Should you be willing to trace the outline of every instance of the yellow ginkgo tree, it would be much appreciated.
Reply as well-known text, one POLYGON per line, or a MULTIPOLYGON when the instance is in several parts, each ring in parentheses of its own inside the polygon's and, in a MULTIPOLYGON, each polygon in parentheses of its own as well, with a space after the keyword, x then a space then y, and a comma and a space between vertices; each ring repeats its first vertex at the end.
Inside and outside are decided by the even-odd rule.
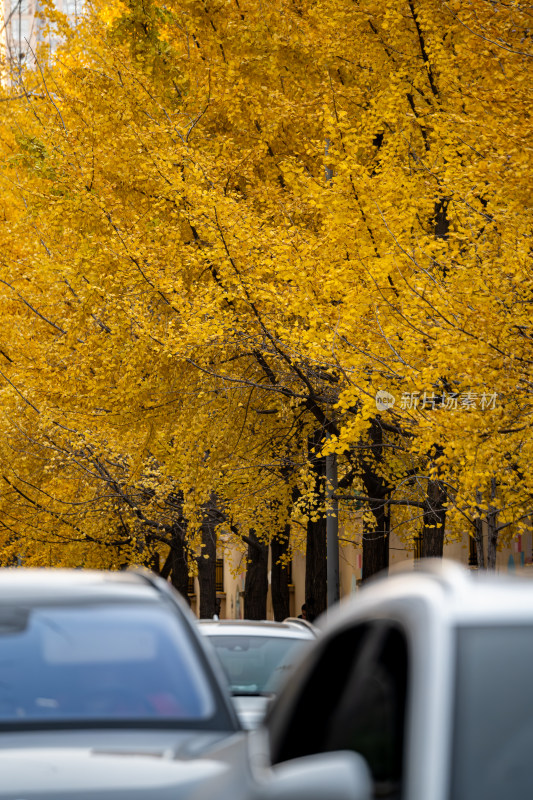
POLYGON ((249 547, 278 535, 325 558, 325 453, 338 452, 340 495, 357 496, 364 512, 363 576, 387 565, 390 526, 398 526, 409 545, 420 536, 424 555, 441 553, 445 532, 480 532, 479 520, 491 518, 493 532, 518 533, 530 509, 531 287, 531 124, 527 106, 531 59, 526 8, 477 1, 441 3, 436 0, 282 2, 137 2, 90 3, 76 27, 51 9, 55 53, 38 52, 36 65, 5 87, 0 109, 2 219, 0 225, 2 443, 4 560, 115 565, 140 560, 173 570, 180 587, 201 544, 206 509, 215 509, 216 525, 249 547))

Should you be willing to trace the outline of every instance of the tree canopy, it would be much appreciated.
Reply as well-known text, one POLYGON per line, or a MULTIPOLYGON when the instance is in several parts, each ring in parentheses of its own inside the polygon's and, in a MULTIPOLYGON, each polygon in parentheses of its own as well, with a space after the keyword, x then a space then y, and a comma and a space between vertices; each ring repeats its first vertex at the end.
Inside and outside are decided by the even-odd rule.
POLYGON ((474 531, 476 519, 497 512, 502 530, 518 533, 532 507, 532 422, 531 118, 529 103, 532 58, 529 10, 519 2, 416 0, 300 0, 201 2, 194 0, 94 0, 75 24, 50 6, 47 13, 55 47, 38 49, 34 62, 11 73, 0 98, 0 188, 3 212, 0 222, 0 439, 2 560, 116 566, 157 552, 165 559, 177 528, 192 550, 199 546, 205 507, 216 498, 218 521, 229 536, 250 531, 266 541, 293 520, 293 546, 304 547, 303 523, 319 516, 323 497, 313 475, 314 459, 336 451, 341 469, 339 494, 362 497, 368 528, 385 537, 393 521, 407 542, 446 515, 447 531, 474 531))

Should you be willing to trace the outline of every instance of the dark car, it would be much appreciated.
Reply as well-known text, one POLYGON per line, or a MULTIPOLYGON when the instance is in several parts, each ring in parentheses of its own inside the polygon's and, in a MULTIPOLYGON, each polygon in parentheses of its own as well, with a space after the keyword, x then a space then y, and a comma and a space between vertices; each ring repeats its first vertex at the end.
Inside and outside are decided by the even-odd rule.
POLYGON ((218 664, 210 662, 191 613, 167 582, 147 572, 106 572, 75 570, 1 569, 0 574, 0 798, 51 800, 129 798, 180 800, 191 795, 197 784, 225 767, 209 755, 227 740, 238 741, 243 735, 218 664))

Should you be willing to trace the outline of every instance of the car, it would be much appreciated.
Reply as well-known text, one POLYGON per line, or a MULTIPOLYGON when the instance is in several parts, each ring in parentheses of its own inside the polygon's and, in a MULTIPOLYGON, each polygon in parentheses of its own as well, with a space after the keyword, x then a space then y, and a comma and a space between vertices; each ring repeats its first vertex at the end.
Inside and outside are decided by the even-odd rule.
POLYGON ((258 726, 263 718, 269 703, 278 691, 283 682, 317 634, 311 625, 302 620, 269 621, 229 620, 199 620, 199 629, 210 641, 227 677, 237 712, 244 728, 250 730, 258 726))
POLYGON ((132 800, 179 800, 189 797, 201 781, 227 767, 211 753, 224 750, 224 741, 238 742, 244 736, 219 666, 211 663, 203 640, 198 634, 192 612, 166 581, 146 571, 105 572, 80 570, 5 568, 0 571, 0 798, 27 800, 110 800, 117 798, 132 800))
POLYGON ((305 627, 313 631, 316 636, 317 630, 313 624, 306 619, 300 616, 301 617, 288 617, 283 620, 286 623, 290 623, 305 627))
POLYGON ((247 771, 233 777, 234 785, 216 794, 210 781, 202 785, 196 800, 212 798, 243 800, 365 800, 378 797, 406 800, 521 800, 533 796, 533 774, 529 765, 533 743, 533 694, 529 685, 533 661, 533 581, 525 577, 471 571, 454 564, 426 560, 412 570, 369 581, 351 600, 344 601, 317 622, 323 631, 270 707, 264 724, 248 735, 247 771))

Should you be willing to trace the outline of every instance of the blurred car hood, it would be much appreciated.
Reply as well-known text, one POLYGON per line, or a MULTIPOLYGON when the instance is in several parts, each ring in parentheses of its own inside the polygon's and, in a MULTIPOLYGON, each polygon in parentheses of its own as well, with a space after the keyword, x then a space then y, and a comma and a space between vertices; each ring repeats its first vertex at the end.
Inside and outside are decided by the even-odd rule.
MULTIPOLYGON (((212 780, 229 769, 223 755, 227 745, 220 747, 222 742, 228 743, 228 734, 187 731, 170 734, 143 730, 134 732, 116 731, 53 731, 0 735, 0 800, 186 800, 204 780, 212 780)), ((238 748, 245 734, 235 734, 231 739, 238 748)))

